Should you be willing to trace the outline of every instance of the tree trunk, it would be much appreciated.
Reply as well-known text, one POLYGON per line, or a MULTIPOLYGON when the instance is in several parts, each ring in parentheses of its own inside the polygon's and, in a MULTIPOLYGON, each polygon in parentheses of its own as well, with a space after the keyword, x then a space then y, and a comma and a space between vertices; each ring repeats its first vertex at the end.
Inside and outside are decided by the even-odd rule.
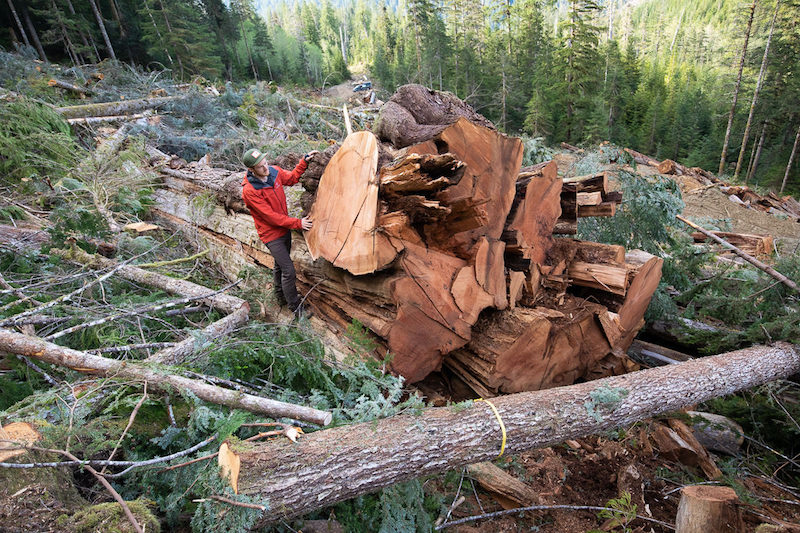
POLYGON ((251 52, 245 28, 244 23, 244 18, 242 14, 239 14, 239 19, 242 32, 242 36, 245 46, 251 68, 254 75, 254 80, 257 81, 259 80, 258 72, 251 52))
POLYGON ((119 361, 63 347, 37 338, 0 328, 0 350, 71 368, 75 370, 111 378, 130 379, 147 382, 155 388, 165 390, 188 390, 202 400, 236 409, 242 409, 276 418, 285 417, 301 420, 324 426, 330 423, 332 415, 327 412, 277 401, 211 385, 202 381, 190 379, 177 375, 164 373, 163 369, 156 369, 145 363, 130 361, 119 361))
MULTIPOLYGON (((162 1, 163 0, 158 0, 161 11, 164 18, 167 31, 169 35, 173 35, 173 31, 171 25, 167 11, 162 1)), ((183 80, 184 74, 184 67, 182 62, 181 55, 177 50, 176 52, 176 57, 180 71, 181 80, 183 80)))
POLYGON ((757 167, 759 162, 762 149, 766 132, 767 123, 768 122, 764 121, 761 134, 759 140, 755 154, 753 162, 748 172, 748 174, 745 180, 745 185, 750 180, 754 178, 757 167))
MULTIPOLYGON (((503 434, 492 410, 484 401, 469 405, 426 409, 419 414, 395 416, 382 420, 316 432, 303 437, 296 443, 279 441, 230 452, 239 461, 238 492, 259 501, 268 501, 271 513, 263 518, 264 522, 296 516, 400 482, 496 458, 500 452, 503 434)), ((759 346, 720 355, 562 388, 504 396, 491 400, 505 426, 507 440, 504 452, 511 455, 628 425, 637 421, 792 375, 800 370, 800 355, 792 344, 779 343, 771 347, 759 346)))
POLYGON ((112 102, 86 104, 75 106, 59 107, 55 109, 66 119, 120 115, 126 113, 133 113, 144 110, 156 108, 168 103, 182 99, 187 98, 187 95, 180 96, 160 97, 148 98, 133 100, 124 100, 112 102))
POLYGON ((23 40, 26 46, 31 46, 30 42, 17 12, 12 0, 7 0, 8 5, 23 40))
POLYGON ((798 126, 798 129, 793 146, 788 163, 786 169, 779 193, 783 194, 785 187, 787 183, 788 179, 800 140, 800 126, 798 126))
POLYGON ((729 114, 723 146, 720 159, 718 174, 721 175, 724 171, 727 152, 736 107, 738 100, 739 93, 746 56, 747 49, 755 11, 757 0, 753 0, 750 10, 743 46, 740 59, 736 83, 735 83, 733 100, 729 114))
POLYGON ((22 11, 24 19, 32 40, 42 61, 47 62, 48 60, 46 56, 35 27, 30 17, 30 14, 28 10, 25 2, 22 2, 22 11))
POLYGON ((115 60, 117 59, 103 20, 102 15, 97 5, 96 0, 89 0, 91 7, 96 19, 102 35, 109 54, 111 59, 115 60))
POLYGON ((149 0, 144 0, 143 3, 153 26, 156 34, 171 65, 174 69, 174 62, 172 57, 168 49, 158 26, 153 15, 152 11, 149 6, 149 0))
POLYGON ((766 72, 766 67, 768 58, 768 54, 780 5, 780 0, 777 0, 764 53, 761 64, 759 76, 752 100, 748 117, 746 124, 742 142, 736 167, 734 174, 734 179, 738 178, 742 165, 745 151, 748 140, 753 117, 761 88, 766 72))
POLYGON ((738 506, 738 497, 732 488, 724 486, 715 486, 694 485, 683 487, 676 517, 676 533, 714 533, 737 532, 744 530, 744 526, 738 506))

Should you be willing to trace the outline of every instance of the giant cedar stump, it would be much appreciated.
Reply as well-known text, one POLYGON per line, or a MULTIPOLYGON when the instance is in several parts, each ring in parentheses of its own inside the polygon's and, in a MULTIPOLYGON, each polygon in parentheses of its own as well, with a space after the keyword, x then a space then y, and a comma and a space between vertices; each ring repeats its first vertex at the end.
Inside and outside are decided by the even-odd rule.
MULTIPOLYGON (((606 205, 617 205, 622 195, 607 190, 607 173, 562 180, 554 161, 521 170, 522 141, 497 132, 490 123, 452 95, 412 85, 404 87, 384 106, 374 132, 353 132, 338 149, 332 148, 315 158, 313 167, 301 181, 307 188, 303 205, 308 206, 315 223, 305 242, 295 238, 292 256, 308 302, 337 336, 356 318, 374 334, 381 353, 391 352, 391 369, 414 383, 440 368, 443 361, 479 394, 487 395, 551 387, 626 371, 624 353, 641 325, 644 311, 660 278, 661 259, 647 255, 626 257, 623 247, 552 238, 557 231, 573 231, 588 207, 608 216, 606 205)), ((230 199, 231 185, 242 178, 198 168, 171 176, 157 196, 157 211, 216 249, 259 265, 270 265, 269 256, 257 239, 250 218, 218 208, 209 213, 196 214, 189 196, 204 188, 219 191, 228 210, 238 211, 241 207, 230 199)))

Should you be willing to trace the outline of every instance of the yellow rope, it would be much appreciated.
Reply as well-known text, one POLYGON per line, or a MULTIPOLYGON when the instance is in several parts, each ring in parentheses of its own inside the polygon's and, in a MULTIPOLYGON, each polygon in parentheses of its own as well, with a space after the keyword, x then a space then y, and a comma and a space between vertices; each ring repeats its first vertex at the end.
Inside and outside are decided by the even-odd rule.
POLYGON ((486 402, 492 410, 500 426, 502 433, 502 439, 500 452, 497 458, 499 458, 503 455, 506 443, 507 437, 506 428, 497 409, 491 401, 487 399, 479 398, 474 401, 477 402, 486 402))

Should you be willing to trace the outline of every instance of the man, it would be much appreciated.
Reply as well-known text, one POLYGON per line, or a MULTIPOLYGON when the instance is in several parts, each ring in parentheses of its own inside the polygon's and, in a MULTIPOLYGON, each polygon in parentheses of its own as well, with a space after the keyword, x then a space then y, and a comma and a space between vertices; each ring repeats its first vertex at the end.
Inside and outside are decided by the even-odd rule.
POLYGON ((242 182, 242 197, 252 216, 260 239, 266 244, 275 261, 273 290, 279 305, 286 305, 299 316, 301 312, 300 305, 301 301, 296 286, 296 275, 295 268, 290 258, 291 240, 291 229, 311 230, 312 221, 309 217, 297 218, 289 216, 286 199, 283 187, 295 185, 306 169, 309 161, 319 151, 312 151, 305 155, 291 172, 276 166, 268 165, 265 152, 253 148, 246 151, 242 160, 248 169, 242 182))

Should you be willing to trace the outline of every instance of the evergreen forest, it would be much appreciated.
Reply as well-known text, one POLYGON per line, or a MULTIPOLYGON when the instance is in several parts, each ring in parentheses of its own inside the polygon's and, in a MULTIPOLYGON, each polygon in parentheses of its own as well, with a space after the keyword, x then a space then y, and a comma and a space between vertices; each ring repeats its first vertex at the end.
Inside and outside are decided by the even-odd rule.
POLYGON ((343 2, 223 0, 9 0, 0 7, 0 19, 6 30, 0 36, 0 46, 11 52, 15 47, 43 60, 76 65, 114 59, 154 70, 169 70, 174 78, 188 80, 197 77, 243 84, 256 80, 321 89, 347 80, 352 73, 368 73, 388 98, 397 86, 412 82, 454 93, 507 132, 574 144, 608 141, 663 159, 669 158, 765 186, 798 188, 798 170, 786 170, 800 123, 798 67, 800 60, 800 4, 795 0, 736 2, 732 0, 664 1, 440 0, 403 0, 383 3, 358 0, 343 2))
MULTIPOLYGON (((539 531, 543 533, 679 531, 684 489, 696 487, 731 495, 743 531, 798 531, 800 513, 800 217, 800 0, 4 0, 0 10, 0 531, 350 532, 539 531), (243 152, 255 146, 285 170, 309 163, 297 186, 286 187, 288 216, 304 217, 319 203, 323 175, 356 174, 335 159, 354 136, 377 141, 365 188, 376 189, 367 237, 397 231, 404 246, 391 261, 359 275, 309 251, 309 233, 294 233, 292 255, 305 314, 280 306, 269 249, 260 242, 242 198, 243 152), (433 127, 426 122, 379 127, 404 92, 468 111, 421 141, 439 152, 420 154, 392 143, 391 134, 433 127), (424 311, 465 324, 453 357, 418 381, 392 366, 405 354, 388 343, 394 331, 414 348, 428 336, 451 334, 424 311), (573 366, 540 372, 571 378, 509 391, 500 386, 558 351, 573 366), (449 242, 493 218, 499 237, 447 255, 449 242), (689 226, 752 245, 750 261, 707 239, 689 226), (470 180, 505 184, 482 196, 440 198, 470 180), (473 134, 451 151, 442 131, 473 134), (631 306, 641 312, 631 326, 620 326, 631 306), (487 165, 466 180, 466 170, 483 156, 487 165), (595 346, 602 359, 582 361, 595 346), (459 375, 453 361, 473 363, 459 375), (508 374, 494 373, 504 355, 508 374)), ((357 205, 358 185, 338 190, 330 220, 357 205)))

